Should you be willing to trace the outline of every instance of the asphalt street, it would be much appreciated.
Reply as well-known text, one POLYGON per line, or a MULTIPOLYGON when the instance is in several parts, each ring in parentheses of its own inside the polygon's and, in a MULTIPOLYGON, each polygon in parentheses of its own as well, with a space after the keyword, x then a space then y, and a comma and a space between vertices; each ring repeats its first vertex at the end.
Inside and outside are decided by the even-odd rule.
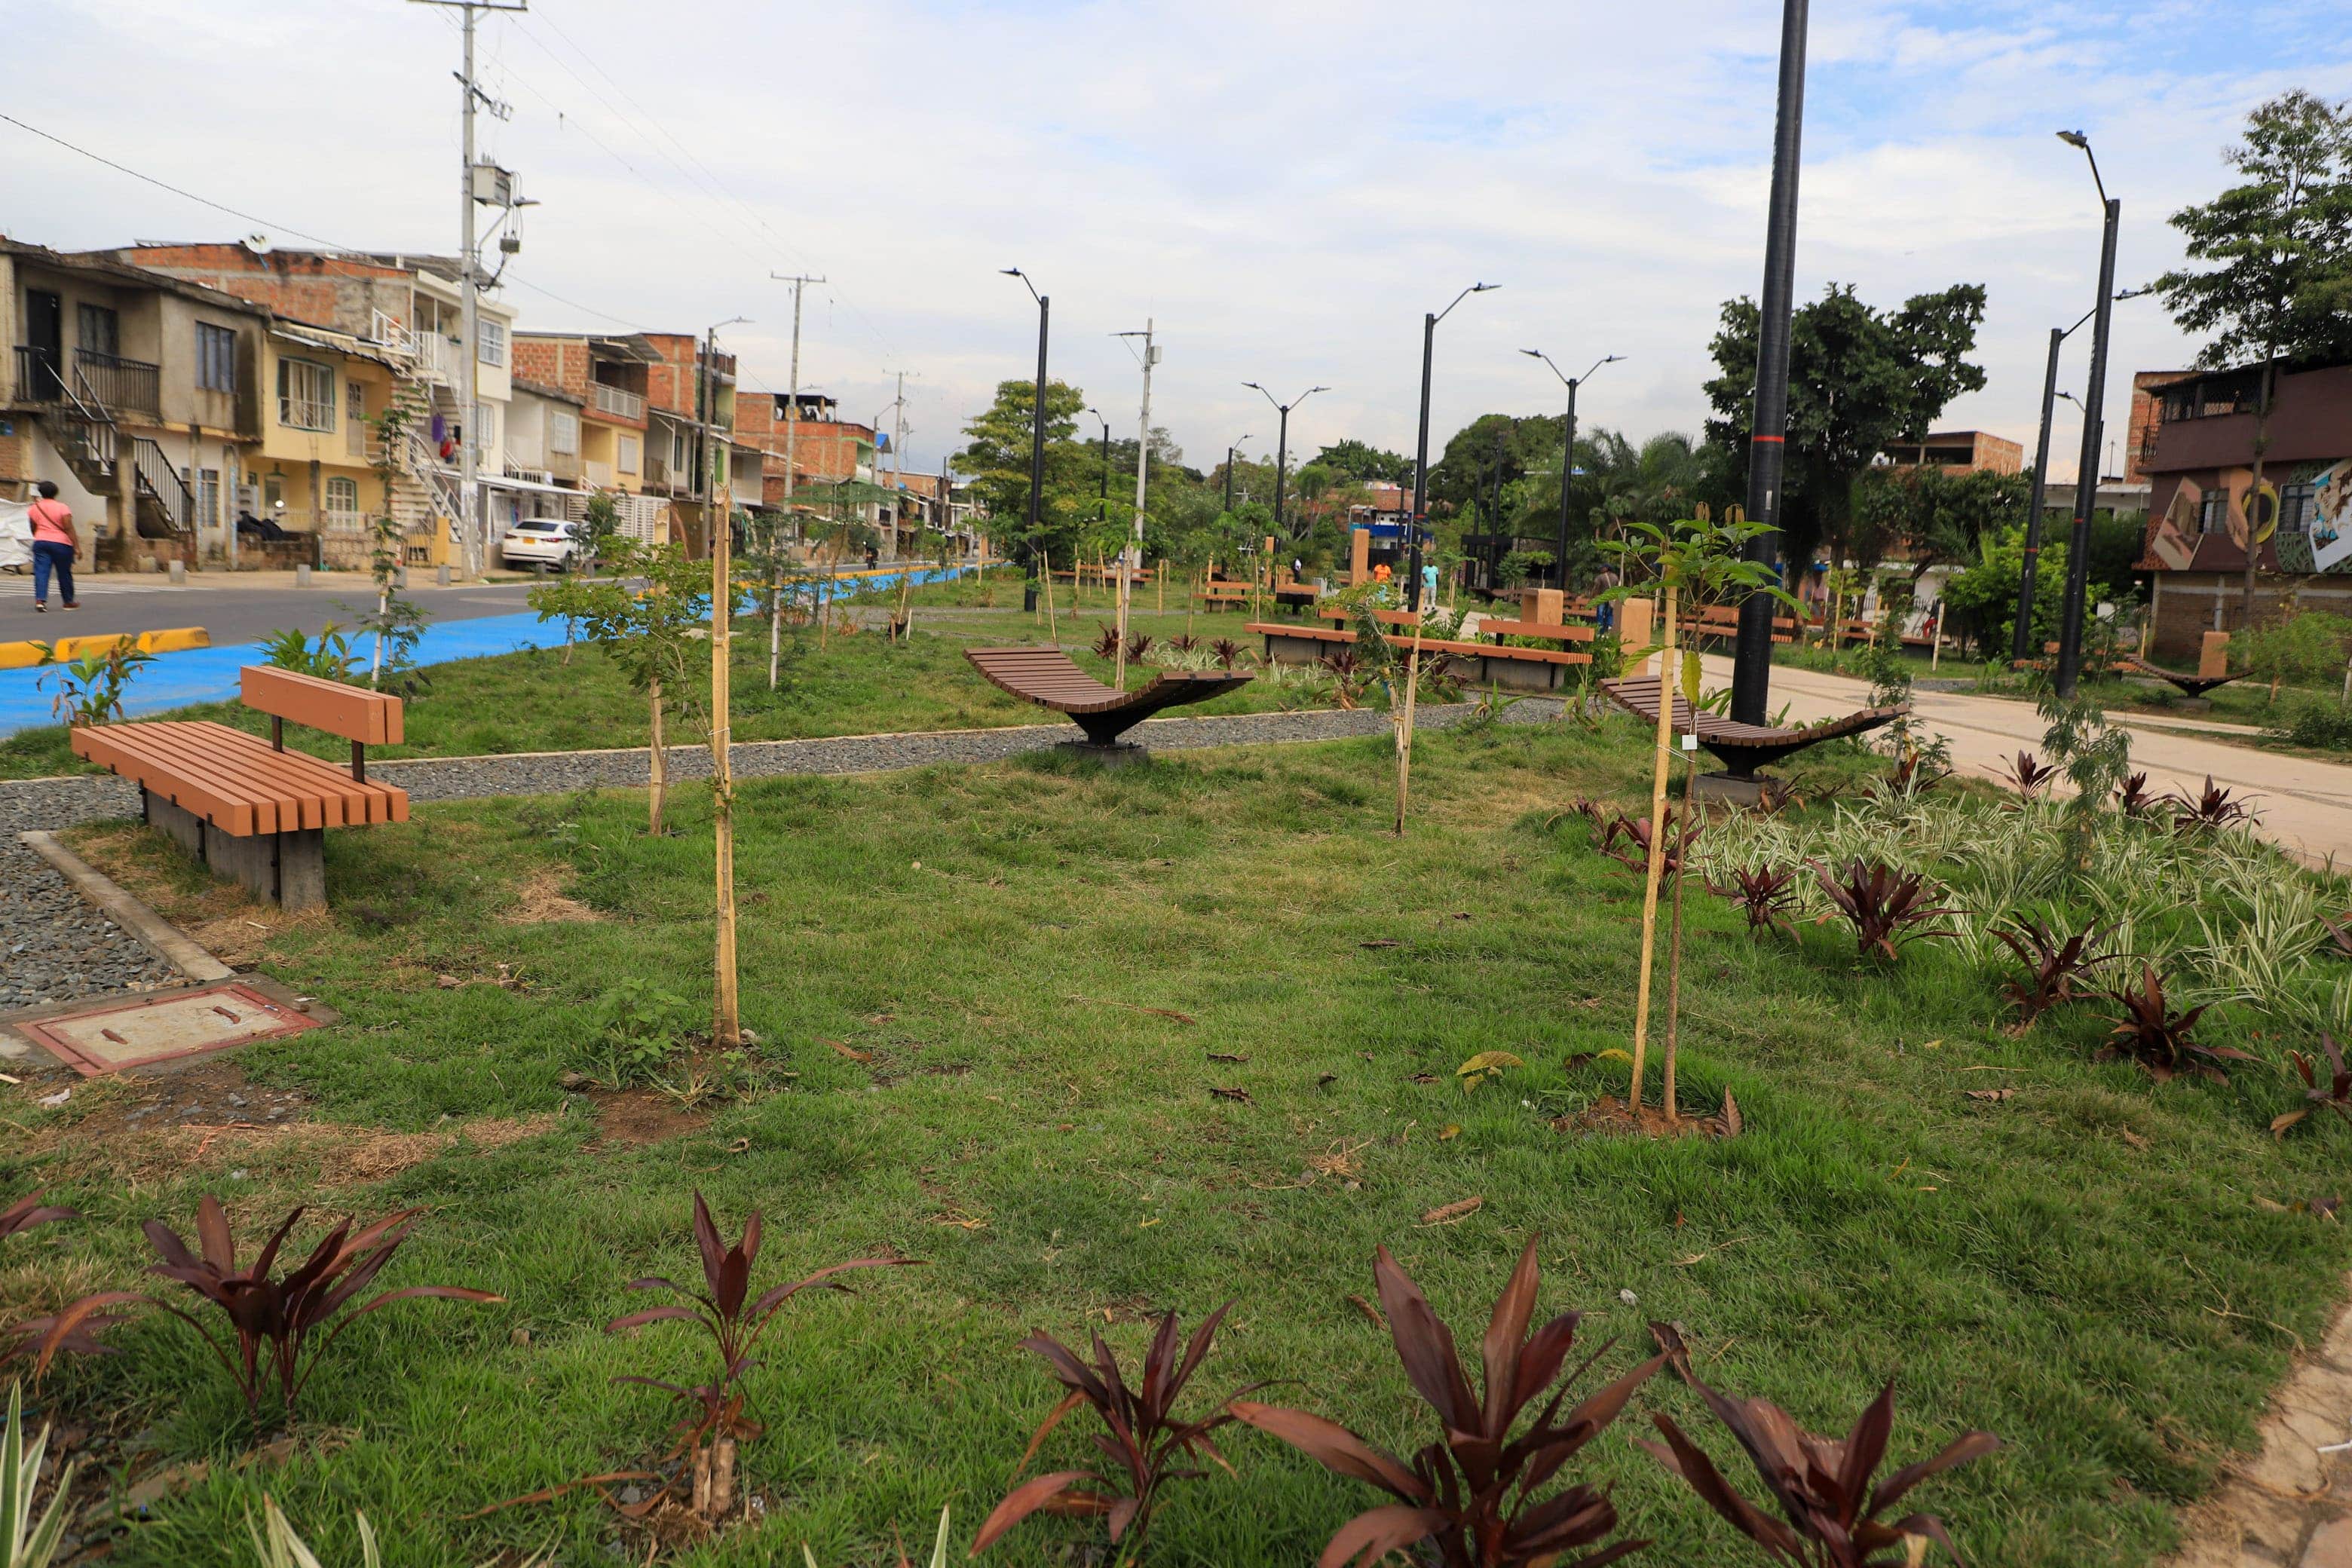
MULTIPOLYGON (((0 642, 197 626, 207 629, 215 647, 246 644, 284 627, 296 626, 313 636, 330 621, 349 626, 373 598, 373 581, 362 573, 315 574, 310 588, 295 588, 289 574, 251 586, 215 574, 175 586, 163 577, 109 574, 83 574, 78 584, 82 608, 66 613, 53 584, 47 614, 35 613, 29 576, 0 574, 0 642)), ((527 583, 496 584, 437 588, 427 582, 404 591, 436 623, 516 613, 526 608, 527 583)))

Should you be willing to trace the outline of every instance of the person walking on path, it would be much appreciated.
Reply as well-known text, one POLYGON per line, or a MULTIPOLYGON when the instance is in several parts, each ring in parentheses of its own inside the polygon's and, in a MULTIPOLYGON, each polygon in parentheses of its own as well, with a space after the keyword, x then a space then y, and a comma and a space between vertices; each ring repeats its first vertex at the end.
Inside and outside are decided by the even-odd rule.
POLYGON ((79 542, 71 512, 58 498, 58 484, 44 479, 37 486, 39 498, 28 509, 32 525, 35 606, 37 612, 46 613, 48 583, 53 573, 58 578, 64 609, 79 609, 72 570, 79 542))

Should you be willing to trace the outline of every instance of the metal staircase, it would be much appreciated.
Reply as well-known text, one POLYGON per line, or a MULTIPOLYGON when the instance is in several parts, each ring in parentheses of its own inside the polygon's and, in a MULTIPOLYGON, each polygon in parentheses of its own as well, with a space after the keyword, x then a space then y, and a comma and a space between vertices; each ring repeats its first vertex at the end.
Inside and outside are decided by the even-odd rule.
MULTIPOLYGON (((77 362, 67 375, 58 377, 58 402, 49 419, 55 446, 83 487, 103 496, 118 494, 125 438, 112 412, 98 395, 77 362)), ((194 542, 194 499, 188 486, 162 447, 149 437, 129 437, 132 469, 135 514, 131 522, 140 537, 151 540, 173 540, 191 546, 194 542)))

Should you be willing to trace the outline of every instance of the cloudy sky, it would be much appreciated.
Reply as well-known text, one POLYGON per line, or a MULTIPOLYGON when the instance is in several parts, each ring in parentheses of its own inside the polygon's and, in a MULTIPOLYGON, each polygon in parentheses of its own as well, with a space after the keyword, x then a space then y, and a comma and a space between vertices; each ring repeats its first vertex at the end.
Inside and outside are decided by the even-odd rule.
MULTIPOLYGON (((1240 383, 1330 387, 1294 416, 1294 450, 1349 436, 1411 448, 1423 315, 1475 279, 1505 286, 1465 302, 1440 331, 1435 438, 1485 410, 1551 411, 1559 388, 1519 347, 1544 348, 1573 374, 1607 352, 1626 355, 1585 389, 1582 417, 1634 434, 1698 426, 1718 304, 1759 287, 1780 7, 1768 0, 1120 0, 1115 4, 760 0, 531 0, 529 13, 483 21, 478 72, 512 118, 482 121, 484 144, 536 199, 508 289, 530 327, 698 329, 725 316, 751 385, 787 384, 791 290, 770 273, 812 272, 802 379, 868 418, 907 372, 909 466, 932 467, 998 381, 1031 374, 1036 313, 1008 266, 1024 267, 1054 299, 1054 370, 1131 430, 1139 377, 1117 332, 1155 321, 1165 348, 1153 415, 1204 466, 1236 437, 1270 454, 1275 415, 1240 383)), ((2096 199, 2084 159, 2051 132, 2085 128, 2126 212, 2118 278, 2142 282, 2178 258, 2166 214, 2218 188, 2222 149, 2250 105, 2293 85, 2352 97, 2352 47, 2342 0, 1814 0, 1798 268, 1801 299, 1837 279, 1882 306, 1961 279, 1988 285, 1987 387, 1946 417, 2032 442, 2046 333, 2089 307, 2098 244, 2096 199)), ((6 115, 245 216, 215 211, 0 122, 0 231, 63 248, 267 232, 280 243, 446 250, 455 245, 458 32, 450 10, 388 0, 0 0, 13 58, 6 115)), ((2109 429, 2119 430, 2131 371, 2182 363, 2195 350, 2149 300, 2119 306, 2109 429)), ((2054 471, 2071 474, 2077 426, 2061 421, 2054 471)), ((2080 387, 2086 356, 2075 350, 2061 383, 2080 387)))

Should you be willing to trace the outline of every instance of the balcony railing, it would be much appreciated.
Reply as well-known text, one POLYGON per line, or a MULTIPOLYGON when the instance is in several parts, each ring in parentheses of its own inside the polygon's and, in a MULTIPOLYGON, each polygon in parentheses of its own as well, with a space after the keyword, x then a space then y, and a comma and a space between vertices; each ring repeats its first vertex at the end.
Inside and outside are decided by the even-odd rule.
POLYGON ((50 403, 61 401, 63 397, 62 374, 58 358, 30 345, 19 344, 15 347, 14 396, 16 401, 33 403, 50 403))
POLYGON ((643 396, 620 388, 598 383, 593 385, 593 405, 598 412, 629 419, 643 419, 646 415, 646 401, 643 396))
POLYGON ((75 368, 86 395, 110 411, 131 411, 160 416, 160 367, 156 364, 79 348, 74 354, 75 368))

